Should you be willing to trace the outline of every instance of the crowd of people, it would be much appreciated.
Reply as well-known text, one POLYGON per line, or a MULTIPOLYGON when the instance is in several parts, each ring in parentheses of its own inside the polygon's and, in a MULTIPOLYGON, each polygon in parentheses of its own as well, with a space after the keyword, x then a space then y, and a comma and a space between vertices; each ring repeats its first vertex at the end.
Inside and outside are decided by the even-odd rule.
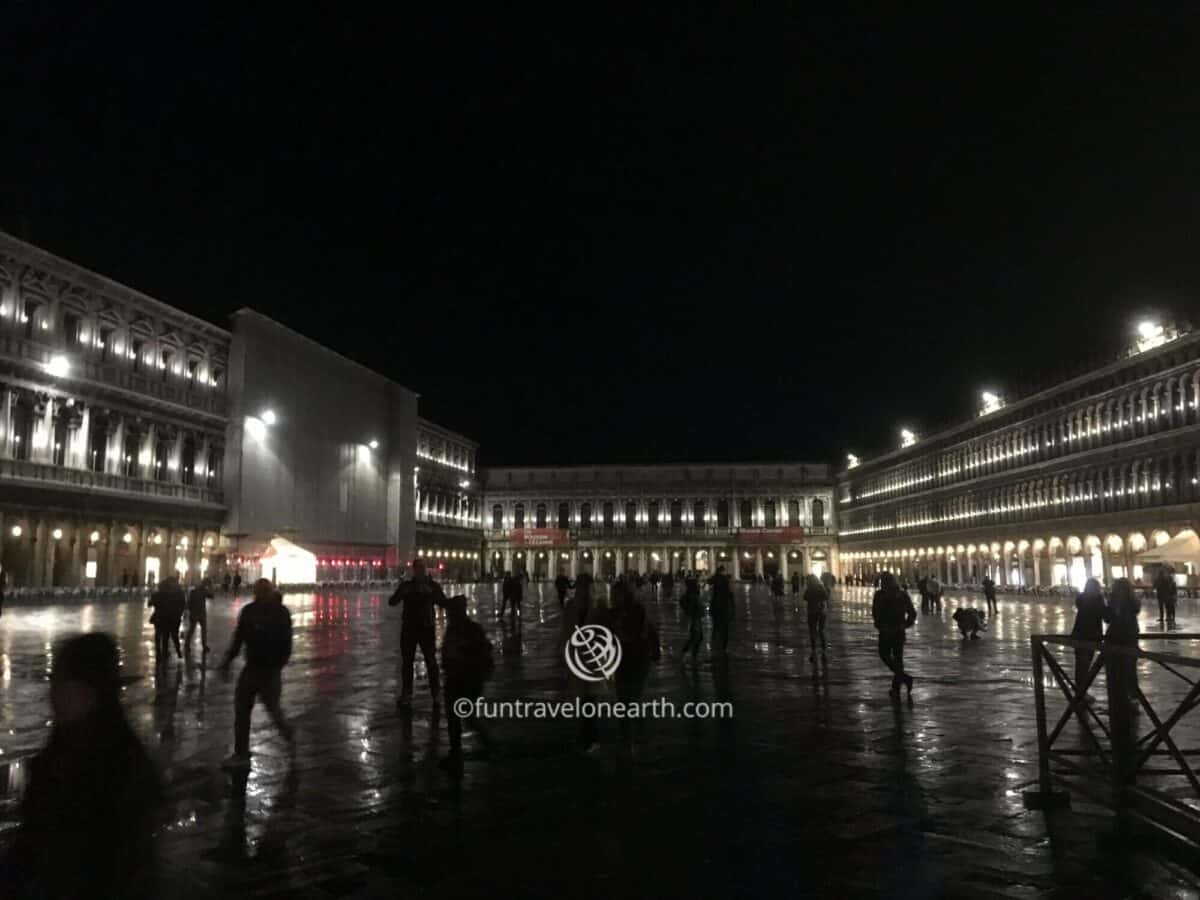
MULTIPOLYGON (((162 790, 156 771, 120 707, 119 652, 110 636, 93 632, 66 640, 55 654, 50 694, 54 723, 46 748, 33 759, 22 809, 23 825, 0 866, 0 896, 156 896, 157 874, 148 847, 162 790), (64 853, 77 865, 55 866, 64 853), (114 812, 119 822, 99 821, 114 812)), ((709 642, 714 665, 725 666, 736 609, 734 584, 722 566, 714 572, 623 573, 606 586, 585 572, 573 580, 559 574, 554 584, 560 607, 564 645, 575 628, 600 624, 617 636, 623 652, 611 684, 617 700, 629 703, 641 698, 650 669, 662 654, 659 632, 646 604, 656 601, 679 602, 687 634, 676 658, 684 665, 694 665, 705 642, 704 619, 710 622, 709 642)), ((450 751, 441 765, 455 776, 463 771, 463 725, 473 727, 486 755, 492 743, 483 723, 457 713, 456 700, 480 698, 494 669, 493 650, 485 629, 469 616, 467 596, 448 596, 419 559, 387 602, 400 608, 400 689, 397 704, 403 715, 412 709, 417 651, 422 654, 435 715, 445 706, 450 751), (439 651, 436 635, 437 609, 444 610, 445 626, 439 651)), ((252 600, 240 610, 230 645, 217 668, 227 672, 236 658, 245 655, 234 693, 233 751, 222 766, 243 771, 251 767, 250 727, 253 708, 260 700, 288 747, 295 749, 295 730, 281 708, 283 673, 292 652, 292 620, 279 590, 267 579, 254 582, 252 600)), ((1096 675, 1095 654, 1100 642, 1136 647, 1140 601, 1131 581, 1119 577, 1106 595, 1099 581, 1090 578, 1077 598, 1073 636, 1089 645, 1075 650, 1075 683, 1084 694, 1096 675)), ((190 652, 197 629, 203 654, 208 654, 207 603, 214 596, 210 579, 201 579, 186 592, 175 576, 164 579, 149 600, 157 667, 190 652), (180 640, 185 615, 189 626, 180 640)), ((903 690, 911 707, 916 677, 904 667, 907 635, 919 618, 910 590, 892 572, 877 575, 871 609, 880 658, 891 674, 889 694, 898 703, 903 690)), ((773 603, 782 603, 789 580, 794 604, 804 601, 813 669, 828 647, 825 630, 833 579, 794 572, 788 580, 776 573, 764 581, 773 603)), ((498 616, 504 630, 520 630, 527 577, 507 572, 500 584, 498 616)), ((983 582, 988 614, 962 605, 953 615, 965 638, 975 638, 997 612, 994 583, 983 582)), ((1164 568, 1155 580, 1161 624, 1174 626, 1176 605, 1173 573, 1164 568)), ((922 615, 940 615, 944 591, 935 576, 916 580, 922 615)), ((588 754, 599 748, 603 722, 593 715, 578 721, 577 747, 588 754)), ((1136 693, 1135 657, 1116 661, 1125 692, 1136 693)), ((620 733, 622 751, 634 753, 634 720, 621 718, 620 733)), ((596 685, 575 680, 575 689, 584 698, 595 697, 596 685)))

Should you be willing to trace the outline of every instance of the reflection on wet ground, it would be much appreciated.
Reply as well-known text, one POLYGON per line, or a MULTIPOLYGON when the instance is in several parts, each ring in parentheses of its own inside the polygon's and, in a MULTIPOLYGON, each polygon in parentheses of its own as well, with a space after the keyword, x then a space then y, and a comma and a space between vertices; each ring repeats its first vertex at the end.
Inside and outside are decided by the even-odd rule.
MULTIPOLYGON (((412 716, 396 714, 399 619, 382 594, 288 596, 297 631, 293 661, 285 675, 284 708, 298 727, 299 750, 293 759, 259 709, 254 719, 255 767, 234 780, 217 767, 231 743, 233 682, 191 657, 155 675, 152 632, 137 603, 9 609, 0 620, 0 757, 1 827, 12 828, 25 755, 40 746, 47 732, 47 676, 55 640, 79 629, 107 629, 122 646, 126 704, 132 721, 162 766, 170 789, 171 816, 162 842, 171 896, 469 896, 486 892, 499 896, 968 896, 975 897, 1192 895, 1200 880, 1157 855, 1112 844, 1109 816, 1084 802, 1051 816, 1023 810, 1020 790, 1037 772, 1028 635, 1069 631, 1073 610, 1063 599, 1001 599, 999 614, 979 641, 962 642, 950 617, 959 599, 915 626, 905 658, 917 680, 915 708, 897 707, 887 698, 888 676, 876 654, 868 589, 846 589, 832 603, 827 664, 811 665, 803 610, 743 591, 729 666, 680 664, 686 626, 676 601, 650 601, 664 640, 664 658, 652 671, 645 698, 732 701, 733 720, 643 722, 633 758, 619 752, 616 723, 604 727, 602 753, 585 757, 575 753, 576 723, 559 721, 493 722, 498 754, 483 760, 470 734, 465 776, 455 783, 436 764, 446 750, 445 728, 420 683, 412 716)), ((534 586, 520 628, 496 620, 492 587, 467 588, 473 613, 487 626, 498 666, 487 696, 499 699, 566 699, 573 693, 559 656, 560 614, 552 589, 534 586)), ((226 647, 239 602, 222 596, 209 607, 214 657, 226 647)), ((1146 671, 1147 692, 1165 701, 1179 688, 1146 671)), ((1194 603, 1182 604, 1180 629, 1200 632, 1194 603)))

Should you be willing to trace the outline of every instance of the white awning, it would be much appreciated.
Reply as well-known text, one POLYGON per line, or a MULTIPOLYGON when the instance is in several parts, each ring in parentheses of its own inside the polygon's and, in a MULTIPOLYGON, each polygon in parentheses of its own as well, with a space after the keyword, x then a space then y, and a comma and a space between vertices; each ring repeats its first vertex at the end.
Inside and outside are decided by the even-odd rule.
POLYGON ((261 557, 261 570, 263 577, 271 578, 278 584, 312 584, 317 582, 317 557, 309 551, 280 536, 275 536, 269 543, 268 547, 261 557))
POLYGON ((1200 539, 1194 530, 1184 530, 1162 545, 1143 552, 1138 555, 1139 562, 1148 563, 1190 563, 1200 568, 1200 539))

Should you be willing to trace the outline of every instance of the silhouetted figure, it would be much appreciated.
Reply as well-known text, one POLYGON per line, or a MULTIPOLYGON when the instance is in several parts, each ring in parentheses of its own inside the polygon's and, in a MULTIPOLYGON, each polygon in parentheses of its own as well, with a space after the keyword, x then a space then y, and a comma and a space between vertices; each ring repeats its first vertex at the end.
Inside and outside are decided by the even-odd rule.
POLYGON ((182 658, 179 632, 183 615, 186 608, 186 598, 176 576, 170 576, 159 583, 158 589, 152 594, 147 605, 153 610, 150 619, 155 631, 156 662, 161 665, 166 663, 172 642, 178 658, 182 658))
POLYGON ((232 576, 227 570, 222 577, 222 590, 224 594, 228 594, 230 592, 232 583, 232 576))
POLYGON ((799 596, 801 592, 802 577, 799 571, 794 571, 791 576, 791 594, 794 596, 799 596))
POLYGON ((920 610, 922 615, 928 615, 931 611, 931 605, 928 590, 928 576, 920 576, 916 582, 916 587, 920 597, 920 610))
POLYGON ((649 575, 649 582, 651 590, 651 595, 654 599, 658 599, 658 589, 661 578, 661 574, 656 570, 649 575))
POLYGON ((771 589, 774 600, 781 600, 784 594, 785 584, 783 576, 780 572, 776 572, 771 579, 771 589))
POLYGON ((662 575, 662 585, 663 597, 667 599, 673 599, 674 595, 675 578, 672 572, 669 570, 662 575))
POLYGON ((555 586, 561 610, 565 605, 567 595, 571 585, 570 579, 564 574, 559 574, 555 580, 555 586))
POLYGON ((435 621, 435 606, 445 607, 446 599, 441 586, 427 575, 425 562, 418 558, 413 564, 411 578, 400 583, 388 602, 390 606, 402 605, 401 638, 402 686, 398 706, 409 707, 412 699, 416 650, 420 648, 427 670, 434 706, 440 702, 440 680, 436 650, 435 621))
MULTIPOLYGON (((1111 612, 1105 602, 1100 582, 1095 578, 1089 578, 1075 602, 1077 612, 1070 636, 1083 640, 1098 643, 1103 639, 1103 623, 1111 620, 1111 612)), ((1075 682, 1077 689, 1083 684, 1095 654, 1095 650, 1075 648, 1075 682)))
POLYGON ((202 651, 206 653, 210 650, 207 640, 207 601, 213 597, 210 580, 206 578, 190 590, 187 599, 187 609, 189 624, 184 643, 186 649, 190 652, 194 632, 200 627, 202 651))
POLYGON ((467 597, 458 594, 446 601, 446 626, 441 651, 446 707, 448 711, 447 727, 450 747, 450 757, 444 762, 453 770, 460 770, 462 759, 462 725, 465 718, 478 734, 486 748, 489 743, 487 734, 473 711, 463 718, 456 708, 456 701, 463 699, 474 701, 482 695, 484 682, 494 669, 491 645, 482 626, 467 616, 467 597))
POLYGON ((807 610, 807 617, 811 649, 810 660, 815 662, 817 649, 821 650, 823 657, 828 644, 825 636, 826 614, 826 608, 828 600, 828 593, 816 576, 810 575, 807 579, 807 584, 803 597, 807 610))
MULTIPOLYGON (((599 592, 588 605, 586 616, 580 625, 599 625, 610 629, 614 627, 612 611, 608 599, 603 592, 599 592)), ((579 719, 578 744, 581 750, 586 753, 595 752, 599 747, 599 717, 581 715, 579 719)), ((607 684, 601 682, 587 682, 573 677, 572 682, 582 702, 609 699, 607 684)), ((578 598, 579 587, 577 579, 576 597, 578 598)))
POLYGON ((576 619, 578 625, 586 624, 592 600, 593 577, 587 573, 581 573, 576 577, 574 592, 574 599, 576 619))
POLYGON ((983 614, 975 608, 961 607, 954 612, 952 617, 957 624, 963 639, 977 639, 979 630, 986 628, 983 614))
POLYGON ((935 575, 930 575, 927 580, 926 585, 926 589, 929 595, 929 599, 931 611, 941 612, 942 608, 943 587, 935 575))
POLYGON ((239 592, 242 582, 242 577, 240 571, 234 573, 233 580, 233 590, 235 595, 239 592))
POLYGON ((836 583, 836 579, 831 572, 825 571, 820 576, 821 585, 825 588, 828 599, 832 599, 833 590, 836 583))
POLYGON ((726 656, 729 637, 729 630, 733 619, 734 605, 732 586, 723 566, 718 566, 716 573, 707 581, 711 587, 710 606, 710 615, 712 622, 712 650, 714 655, 726 656))
POLYGON ((21 804, 22 823, 0 867, 0 896, 7 898, 133 898, 143 900, 161 897, 155 834, 160 819, 161 787, 155 768, 125 718, 121 705, 117 646, 107 634, 95 632, 66 640, 56 650, 49 691, 54 722, 46 747, 29 761, 28 785, 21 804))
POLYGON ((290 613, 282 601, 282 596, 268 579, 259 579, 253 584, 254 599, 241 610, 230 647, 220 667, 225 672, 245 646, 245 662, 235 688, 235 737, 233 754, 224 761, 223 766, 235 769, 249 767, 251 759, 249 737, 252 711, 255 701, 260 698, 276 726, 289 745, 294 745, 294 731, 284 717, 280 705, 282 685, 280 672, 290 658, 292 647, 292 626, 290 613))
POLYGON ((685 655, 690 652, 694 662, 703 641, 703 632, 702 625, 703 611, 700 586, 698 578, 693 572, 685 579, 683 596, 680 601, 682 609, 688 620, 689 631, 687 641, 681 651, 681 655, 685 655))
MULTIPOLYGON (((661 651, 657 630, 650 621, 645 608, 631 587, 627 586, 621 591, 614 590, 613 629, 621 644, 622 655, 615 677, 617 700, 627 705, 639 703, 651 663, 659 660, 661 651)), ((622 743, 632 753, 635 719, 627 716, 621 718, 622 743)))
POLYGON ((1156 576, 1154 582, 1154 587, 1158 604, 1160 625, 1164 624, 1169 627, 1175 627, 1177 596, 1177 587, 1173 570, 1169 567, 1162 567, 1156 576))
POLYGON ((880 577, 881 588, 873 596, 873 619, 879 635, 879 655, 893 674, 890 696, 898 700, 900 684, 904 684, 911 704, 914 678, 903 670, 903 651, 906 631, 916 620, 917 614, 909 594, 901 590, 894 574, 885 571, 880 577))
POLYGON ((499 615, 503 616, 507 608, 511 608, 511 616, 517 616, 523 596, 523 590, 526 576, 523 572, 512 576, 507 575, 502 589, 502 603, 499 615))
POLYGON ((996 589, 995 582, 989 577, 985 577, 982 582, 982 585, 986 601, 987 614, 990 616, 997 612, 996 589))
MULTIPOLYGON (((1110 598, 1110 623, 1106 636, 1106 641, 1115 645, 1136 649, 1138 645, 1140 602, 1131 582, 1126 578, 1118 578, 1113 583, 1110 598)), ((1135 697, 1137 692, 1136 656, 1113 653, 1116 672, 1121 683, 1121 687, 1128 696, 1135 697)))

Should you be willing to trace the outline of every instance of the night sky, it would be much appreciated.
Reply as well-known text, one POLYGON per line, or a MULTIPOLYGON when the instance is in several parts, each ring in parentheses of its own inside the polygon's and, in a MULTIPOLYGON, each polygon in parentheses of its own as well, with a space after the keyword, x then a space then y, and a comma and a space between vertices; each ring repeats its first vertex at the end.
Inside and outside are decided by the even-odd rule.
POLYGON ((1200 311, 1200 43, 1187 18, 1080 15, 1049 18, 808 17, 799 3, 791 16, 746 18, 747 3, 727 15, 614 13, 449 19, 323 17, 237 19, 172 5, 120 19, 59 3, 6 4, 0 51, 0 227, 222 326, 231 311, 249 305, 421 392, 422 414, 482 441, 484 463, 782 460, 836 461, 894 446, 900 423, 924 429, 970 416, 982 386, 1017 392, 1112 353, 1144 310, 1200 311))

